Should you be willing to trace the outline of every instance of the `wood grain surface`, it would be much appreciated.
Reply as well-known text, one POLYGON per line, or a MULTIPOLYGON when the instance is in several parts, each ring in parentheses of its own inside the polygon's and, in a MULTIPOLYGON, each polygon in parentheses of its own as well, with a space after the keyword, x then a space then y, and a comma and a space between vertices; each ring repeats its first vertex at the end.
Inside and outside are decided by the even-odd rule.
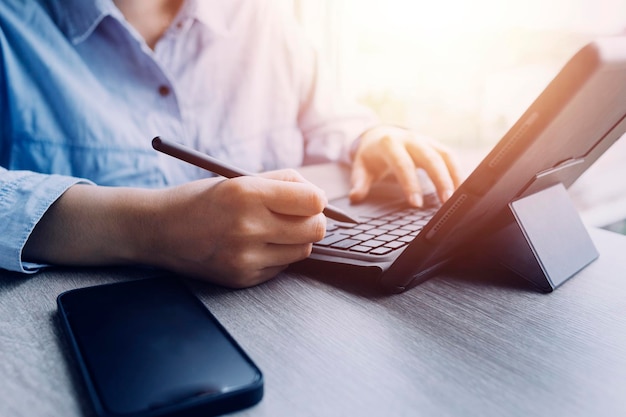
MULTIPOLYGON (((403 294, 384 296, 342 285, 342 276, 319 276, 293 268, 266 284, 244 290, 230 290, 194 281, 186 281, 260 367, 265 375, 265 395, 260 404, 236 415, 252 416, 626 416, 626 237, 604 231, 592 230, 593 238, 601 254, 599 259, 551 294, 540 294, 517 278, 497 269, 450 271, 403 294)), ((104 269, 51 269, 30 277, 0 271, 0 417, 92 416, 84 389, 56 317, 56 296, 65 290, 97 284, 154 276, 161 272, 148 269, 112 268, 104 269)))

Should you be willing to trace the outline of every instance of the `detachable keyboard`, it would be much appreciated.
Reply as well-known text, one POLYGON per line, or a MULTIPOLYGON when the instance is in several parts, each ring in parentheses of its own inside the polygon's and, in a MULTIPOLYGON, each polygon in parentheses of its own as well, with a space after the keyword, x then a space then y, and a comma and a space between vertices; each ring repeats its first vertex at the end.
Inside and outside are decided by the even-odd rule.
POLYGON ((315 243, 317 247, 348 251, 355 253, 384 256, 409 244, 438 210, 438 206, 429 205, 424 208, 416 208, 408 207, 398 211, 371 218, 362 218, 363 222, 357 224, 328 221, 326 235, 322 240, 315 243))

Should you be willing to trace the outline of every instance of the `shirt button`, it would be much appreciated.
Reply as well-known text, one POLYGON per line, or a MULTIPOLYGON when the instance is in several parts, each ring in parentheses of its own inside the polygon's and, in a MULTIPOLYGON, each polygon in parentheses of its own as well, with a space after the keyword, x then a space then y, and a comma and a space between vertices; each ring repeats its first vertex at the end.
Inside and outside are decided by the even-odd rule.
POLYGON ((164 97, 170 94, 170 89, 169 87, 165 85, 161 85, 158 89, 159 94, 164 97))

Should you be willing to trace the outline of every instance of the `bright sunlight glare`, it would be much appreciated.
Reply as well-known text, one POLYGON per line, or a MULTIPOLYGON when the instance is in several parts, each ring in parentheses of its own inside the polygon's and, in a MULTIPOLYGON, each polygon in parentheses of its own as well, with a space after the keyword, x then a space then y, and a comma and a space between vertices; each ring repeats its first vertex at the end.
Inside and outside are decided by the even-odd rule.
POLYGON ((521 1, 495 0, 328 0, 336 12, 330 37, 334 43, 335 68, 343 91, 371 106, 387 121, 405 124, 450 143, 474 146, 478 144, 488 145, 498 139, 576 51, 595 36, 619 33, 626 31, 626 0, 525 0, 521 1))

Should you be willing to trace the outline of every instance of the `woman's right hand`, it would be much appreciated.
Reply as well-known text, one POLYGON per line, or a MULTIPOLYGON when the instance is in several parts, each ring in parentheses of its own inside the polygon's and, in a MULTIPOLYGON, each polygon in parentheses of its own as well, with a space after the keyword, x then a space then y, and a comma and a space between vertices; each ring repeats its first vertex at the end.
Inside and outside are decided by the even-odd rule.
POLYGON ((292 170, 283 170, 252 177, 240 177, 228 180, 215 178, 196 181, 168 189, 152 190, 78 184, 71 187, 50 207, 36 226, 24 247, 23 258, 27 261, 60 265, 91 265, 148 264, 229 287, 248 287, 268 280, 292 263, 307 257, 312 249, 312 243, 324 237, 326 220, 322 212, 327 203, 324 193, 292 170))
POLYGON ((230 287, 245 287, 257 284, 273 277, 290 264, 308 257, 312 249, 312 243, 323 238, 325 233, 326 220, 322 212, 327 203, 324 192, 305 180, 294 170, 281 170, 253 177, 240 177, 226 180, 218 179, 195 181, 160 193, 159 204, 155 209, 151 248, 145 261, 191 276, 230 287))

